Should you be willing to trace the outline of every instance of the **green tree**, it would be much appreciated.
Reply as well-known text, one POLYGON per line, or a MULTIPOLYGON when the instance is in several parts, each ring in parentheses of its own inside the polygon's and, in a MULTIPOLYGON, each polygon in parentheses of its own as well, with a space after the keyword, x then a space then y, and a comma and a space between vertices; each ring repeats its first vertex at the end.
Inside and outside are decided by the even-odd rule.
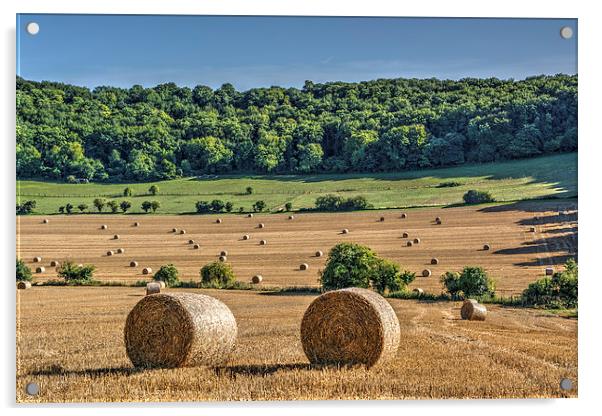
POLYGON ((74 207, 71 203, 67 203, 65 206, 65 210, 67 214, 72 214, 74 207))
POLYGON ((461 273, 453 272, 447 272, 441 276, 441 281, 445 289, 454 299, 461 298, 488 296, 493 296, 495 293, 495 283, 487 274, 482 267, 465 266, 461 273))
POLYGON ((88 209, 89 208, 87 204, 85 203, 80 203, 77 207, 80 211, 82 213, 88 209))
POLYGON ((495 200, 489 192, 485 191, 469 190, 463 195, 463 199, 466 204, 474 204, 494 202, 495 200))
POLYGON ((112 213, 117 213, 117 212, 119 209, 119 204, 118 202, 114 200, 111 200, 107 202, 107 206, 108 206, 112 213))
POLYGON ((230 213, 231 211, 232 213, 233 207, 233 203, 229 201, 225 203, 225 208, 226 212, 230 213))
POLYGON ((177 286, 180 282, 179 277, 179 273, 176 267, 172 264, 170 264, 161 266, 159 270, 154 274, 153 279, 156 281, 161 281, 165 282, 165 285, 169 287, 173 287, 177 286))
POLYGON ((102 211, 106 204, 106 199, 102 198, 97 198, 93 200, 93 204, 99 212, 103 212, 102 211))
POLYGON ((151 202, 151 208, 154 214, 161 206, 160 201, 154 200, 152 201, 151 202))
POLYGON ((145 213, 148 213, 149 209, 150 211, 152 207, 152 202, 150 201, 144 201, 141 205, 141 209, 144 210, 145 213))
POLYGON ((253 188, 251 186, 247 186, 249 187, 246 187, 246 194, 251 195, 253 192, 253 188))
POLYGON ((266 205, 264 201, 263 200, 259 200, 254 203, 252 207, 253 211, 257 212, 261 212, 265 209, 266 205))
POLYGON ((215 212, 219 212, 223 211, 225 207, 225 203, 221 200, 215 199, 210 203, 211 209, 211 210, 215 212))
POLYGON ((285 210, 287 211, 291 211, 293 207, 293 206, 291 202, 286 202, 285 205, 285 210))
POLYGON ((93 274, 96 268, 92 265, 83 265, 81 266, 69 261, 66 261, 60 265, 57 269, 57 275, 65 280, 66 282, 74 284, 83 284, 90 283, 93 279, 93 274))
POLYGON ((16 281, 31 281, 32 279, 32 275, 31 270, 21 259, 17 259, 16 262, 16 281))
POLYGON ((232 268, 229 264, 222 262, 216 261, 203 266, 200 272, 201 284, 206 287, 225 288, 230 287, 236 282, 236 278, 232 268))
POLYGON ((148 190, 149 193, 154 196, 158 194, 159 190, 159 187, 156 185, 152 185, 148 190))
POLYGON ((197 201, 195 205, 197 214, 198 213, 207 213, 211 211, 211 204, 207 201, 197 201))
POLYGON ((120 207, 123 213, 125 213, 132 207, 132 203, 131 202, 127 200, 123 200, 120 204, 120 207))
POLYGON ((131 197, 133 193, 132 189, 130 187, 126 187, 123 192, 123 196, 126 197, 131 197))
POLYGON ((556 272, 550 277, 545 277, 529 284, 528 288, 523 291, 522 298, 526 305, 531 306, 541 306, 551 308, 576 308, 578 304, 578 266, 574 259, 569 259, 565 264, 565 270, 556 272))

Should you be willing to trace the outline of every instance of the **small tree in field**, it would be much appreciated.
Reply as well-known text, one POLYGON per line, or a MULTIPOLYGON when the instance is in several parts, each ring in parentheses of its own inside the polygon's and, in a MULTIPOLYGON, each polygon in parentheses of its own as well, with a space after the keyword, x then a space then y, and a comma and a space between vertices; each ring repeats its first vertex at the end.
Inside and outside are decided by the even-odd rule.
POLYGON ((65 206, 65 210, 67 214, 72 214, 74 207, 71 203, 67 203, 65 206))
POLYGON ((211 210, 214 212, 221 212, 225 207, 225 203, 221 200, 215 199, 210 203, 211 207, 211 210))
POLYGON ((201 270, 200 274, 202 286, 208 287, 223 288, 231 287, 235 283, 236 279, 232 268, 229 264, 217 261, 205 265, 201 270))
POLYGON ((485 191, 469 190, 463 195, 463 199, 466 204, 474 204, 494 202, 495 200, 490 193, 485 191))
POLYGON ((161 281, 165 282, 166 286, 171 287, 177 286, 180 282, 179 277, 179 273, 176 267, 172 264, 167 264, 169 265, 164 265, 154 274, 153 279, 156 281, 161 281))
POLYGON ((72 262, 68 261, 62 264, 57 270, 57 276, 64 278, 66 282, 70 283, 79 284, 83 284, 91 282, 93 278, 93 272, 95 271, 95 267, 92 265, 87 265, 79 266, 72 262))
POLYGON ((131 197, 133 192, 132 193, 132 189, 130 187, 126 187, 123 192, 123 196, 126 197, 131 197))
POLYGON ((285 202, 285 210, 287 211, 291 211, 293 207, 292 203, 291 202, 287 202, 286 204, 285 202))
POLYGON ((149 213, 148 212, 152 207, 152 203, 149 201, 144 201, 141 205, 141 209, 144 210, 145 213, 149 213))
POLYGON ((77 206, 77 207, 80 211, 82 213, 88 209, 88 205, 84 203, 82 203, 77 206))
POLYGON ((102 211, 106 204, 106 200, 103 198, 97 198, 93 200, 93 204, 99 212, 103 212, 102 211))
POLYGON ((132 205, 130 201, 126 200, 125 200, 120 203, 120 207, 123 213, 125 213, 130 209, 132 205))
POLYGON ((487 274, 482 267, 465 266, 461 273, 453 272, 447 272, 441 276, 441 282, 449 294, 455 299, 472 297, 491 296, 495 295, 495 283, 487 274))
POLYGON ((17 259, 16 264, 16 281, 31 281, 32 279, 32 274, 30 269, 21 259, 17 259))
POLYGON ((250 195, 253 194, 253 190, 254 191, 252 187, 250 186, 249 185, 246 189, 246 194, 250 195))
POLYGON ((110 209, 112 213, 117 213, 117 212, 119 209, 119 205, 117 201, 111 200, 107 203, 107 205, 110 209))
POLYGON ((154 214, 161 206, 160 201, 154 200, 152 201, 151 202, 151 208, 154 214))
POLYGON ((62 214, 65 212, 65 206, 61 206, 58 208, 58 212, 62 214))
POLYGON ((149 188, 148 192, 152 195, 154 196, 158 194, 159 192, 159 187, 157 185, 153 185, 149 188))
POLYGON ((265 208, 266 205, 264 201, 262 200, 258 200, 260 201, 255 202, 252 207, 255 212, 262 212, 265 208))
POLYGON ((226 212, 230 213, 232 211, 233 207, 233 203, 229 201, 225 203, 225 208, 226 212))

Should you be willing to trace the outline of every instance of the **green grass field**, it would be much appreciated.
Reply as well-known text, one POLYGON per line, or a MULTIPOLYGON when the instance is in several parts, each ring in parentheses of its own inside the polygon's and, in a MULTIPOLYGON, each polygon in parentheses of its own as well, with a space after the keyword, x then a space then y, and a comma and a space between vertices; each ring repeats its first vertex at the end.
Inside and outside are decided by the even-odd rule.
POLYGON ((36 214, 48 214, 57 213, 60 206, 70 203, 76 206, 81 203, 86 203, 93 210, 92 200, 97 197, 120 200, 127 199, 132 202, 132 213, 143 212, 140 206, 143 201, 156 199, 162 203, 158 214, 194 213, 196 201, 219 199, 233 202, 236 213, 242 207, 249 212, 253 203, 258 200, 264 200, 270 212, 282 207, 287 202, 292 202, 294 210, 313 207, 316 197, 330 193, 346 196, 363 195, 377 208, 449 205, 462 202, 462 195, 469 189, 490 191, 497 201, 512 201, 526 199, 552 197, 565 198, 577 196, 577 152, 515 161, 395 173, 373 174, 290 175, 264 176, 221 175, 216 179, 203 180, 195 178, 188 178, 154 183, 160 187, 160 193, 154 197, 148 194, 148 189, 153 183, 115 184, 72 184, 38 181, 17 181, 17 203, 28 200, 37 200, 36 214), (462 186, 450 187, 437 187, 441 182, 460 182, 462 186), (122 197, 123 189, 128 186, 133 189, 133 197, 122 197), (254 191, 252 195, 246 195, 245 190, 250 185, 254 191))

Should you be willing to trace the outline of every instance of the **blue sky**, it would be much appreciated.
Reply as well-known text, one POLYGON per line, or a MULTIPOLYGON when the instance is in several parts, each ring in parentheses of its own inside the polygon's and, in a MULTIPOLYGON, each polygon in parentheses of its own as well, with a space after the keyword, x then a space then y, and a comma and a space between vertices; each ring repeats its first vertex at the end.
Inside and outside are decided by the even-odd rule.
POLYGON ((135 84, 150 86, 166 82, 174 82, 181 86, 208 85, 215 88, 228 81, 240 90, 275 85, 301 87, 306 79, 316 82, 365 80, 402 77, 459 79, 466 77, 492 77, 521 79, 531 75, 565 73, 577 73, 577 21, 573 19, 470 19, 282 17, 182 16, 55 15, 22 14, 17 16, 17 74, 27 79, 57 81, 91 87, 102 85, 129 87, 135 84), (575 35, 571 40, 562 39, 559 34, 560 27, 572 26, 575 35), (41 26, 36 36, 28 35, 24 27, 33 20, 41 26))

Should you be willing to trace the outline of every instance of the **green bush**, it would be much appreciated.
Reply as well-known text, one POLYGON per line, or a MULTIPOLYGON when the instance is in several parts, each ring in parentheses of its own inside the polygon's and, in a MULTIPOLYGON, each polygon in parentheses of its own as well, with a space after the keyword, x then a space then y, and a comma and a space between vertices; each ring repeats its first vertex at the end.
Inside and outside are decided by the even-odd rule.
POLYGON ((154 274, 153 279, 156 281, 163 281, 167 287, 171 287, 178 286, 179 282, 180 282, 179 277, 179 273, 176 267, 172 264, 171 264, 161 266, 159 270, 154 274))
POLYGON ((32 274, 30 269, 21 259, 17 259, 16 264, 16 281, 31 281, 32 279, 32 274))
POLYGON ((253 190, 254 191, 252 187, 248 186, 246 189, 246 194, 250 195, 253 194, 253 190))
POLYGON ((26 215, 31 213, 36 206, 36 201, 34 200, 28 200, 30 201, 25 201, 24 203, 16 205, 16 214, 19 215, 26 215))
POLYGON ((493 296, 495 293, 495 284, 493 280, 489 278, 483 268, 477 267, 465 266, 461 273, 453 272, 447 272, 441 276, 441 281, 447 292, 455 299, 472 297, 493 296))
POLYGON ((458 187, 464 185, 460 182, 454 181, 449 181, 447 182, 442 182, 437 185, 437 188, 456 187, 458 187))
POLYGON ((490 193, 485 191, 469 190, 463 195, 463 199, 466 204, 475 204, 484 203, 495 202, 495 200, 490 193))
POLYGON ((203 266, 200 271, 201 283, 204 287, 225 288, 229 287, 235 284, 236 279, 232 267, 228 264, 220 261, 216 261, 203 266))
POLYGON ((285 210, 287 211, 291 211, 293 207, 292 203, 291 202, 287 202, 286 204, 285 202, 285 210))
POLYGON ((368 247, 353 243, 339 243, 331 249, 325 268, 320 274, 320 282, 323 290, 331 290, 349 287, 373 288, 380 293, 401 290, 414 279, 414 274, 407 272, 400 273, 399 266, 388 260, 380 258, 368 247))
POLYGON ((207 201, 197 201, 195 205, 197 214, 198 213, 206 213, 211 212, 211 204, 207 201))
POLYGON ((152 185, 148 190, 149 193, 154 196, 158 194, 159 192, 159 187, 156 185, 152 185))
POLYGON ((550 277, 545 277, 532 283, 522 293, 523 302, 529 306, 541 306, 553 308, 573 308, 577 307, 578 299, 578 267, 576 261, 571 259, 566 262, 564 271, 555 273, 550 277))
POLYGON ((361 210, 370 208, 373 206, 368 203, 366 198, 362 196, 351 197, 346 199, 336 195, 328 194, 317 198, 315 202, 315 208, 320 211, 342 211, 361 210))
POLYGON ((77 207, 82 213, 88 209, 88 205, 86 203, 82 203, 77 206, 77 207))
POLYGON ((258 200, 260 201, 256 201, 252 206, 253 211, 257 212, 261 212, 265 209, 266 205, 266 203, 262 200, 258 200))
POLYGON ((223 211, 225 207, 225 205, 224 201, 218 199, 214 199, 210 204, 211 208, 212 211, 217 213, 223 211))
POLYGON ((90 283, 93 279, 93 274, 95 270, 95 266, 91 265, 87 265, 79 266, 72 262, 67 261, 62 264, 57 270, 57 275, 63 278, 66 282, 71 283, 90 283))

